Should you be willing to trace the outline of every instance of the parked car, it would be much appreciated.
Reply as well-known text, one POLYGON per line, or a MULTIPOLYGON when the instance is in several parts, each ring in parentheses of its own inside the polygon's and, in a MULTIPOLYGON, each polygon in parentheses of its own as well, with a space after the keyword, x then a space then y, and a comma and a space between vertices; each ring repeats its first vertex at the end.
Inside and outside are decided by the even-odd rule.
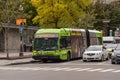
POLYGON ((105 46, 107 49, 109 56, 110 59, 113 51, 117 46, 117 44, 106 44, 105 46))
POLYGON ((113 52, 111 58, 111 63, 114 64, 120 63, 120 44, 118 44, 116 48, 113 52))
POLYGON ((103 45, 92 45, 88 47, 83 54, 83 60, 84 62, 94 60, 102 61, 110 59, 109 58, 108 53, 106 49, 103 45))

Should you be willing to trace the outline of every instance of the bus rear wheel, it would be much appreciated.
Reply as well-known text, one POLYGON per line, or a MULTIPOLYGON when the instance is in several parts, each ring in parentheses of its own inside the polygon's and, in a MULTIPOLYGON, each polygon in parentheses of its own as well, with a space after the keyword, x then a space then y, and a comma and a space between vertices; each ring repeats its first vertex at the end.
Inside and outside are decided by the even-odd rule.
POLYGON ((49 60, 46 59, 42 59, 42 62, 45 63, 49 60))
POLYGON ((70 53, 68 53, 67 56, 67 61, 70 61, 70 53))

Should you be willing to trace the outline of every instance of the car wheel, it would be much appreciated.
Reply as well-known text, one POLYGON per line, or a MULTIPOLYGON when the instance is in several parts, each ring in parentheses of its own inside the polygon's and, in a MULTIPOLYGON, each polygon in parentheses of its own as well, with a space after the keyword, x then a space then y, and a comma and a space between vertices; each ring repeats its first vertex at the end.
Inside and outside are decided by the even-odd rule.
POLYGON ((107 57, 106 60, 109 60, 109 57, 107 57))
POLYGON ((104 61, 104 56, 102 55, 100 62, 104 61))
POLYGON ((115 64, 115 62, 113 61, 111 61, 111 64, 115 64))
POLYGON ((87 62, 87 60, 83 60, 83 62, 87 62))
POLYGON ((115 60, 115 64, 118 64, 117 60, 116 62, 115 60))

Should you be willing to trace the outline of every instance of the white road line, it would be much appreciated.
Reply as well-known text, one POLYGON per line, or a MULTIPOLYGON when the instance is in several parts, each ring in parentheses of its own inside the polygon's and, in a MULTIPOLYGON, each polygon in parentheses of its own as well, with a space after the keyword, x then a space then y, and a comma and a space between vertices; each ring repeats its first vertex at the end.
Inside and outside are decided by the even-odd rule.
POLYGON ((96 65, 94 66, 100 65, 104 65, 108 66, 112 64, 98 64, 100 63, 94 64, 89 63, 91 64, 83 64, 85 63, 79 64, 71 63, 67 64, 69 63, 63 63, 61 64, 56 64, 59 65, 82 65, 80 66, 84 65, 82 66, 87 65, 96 65))
POLYGON ((68 67, 66 68, 55 68, 54 71, 58 71, 62 70, 63 71, 67 69, 71 69, 68 67))
POLYGON ((86 69, 81 69, 75 71, 84 71, 92 69, 90 68, 84 68, 86 69))
POLYGON ((120 70, 115 70, 117 71, 111 71, 115 73, 116 73, 120 72, 120 70))
POLYGON ((73 68, 64 70, 65 71, 74 71, 82 69, 80 68, 73 68))
POLYGON ((107 70, 98 71, 100 72, 104 72, 113 71, 115 69, 105 69, 107 70))
POLYGON ((87 70, 90 72, 99 71, 104 69, 101 68, 97 68, 99 69, 87 70))
POLYGON ((34 71, 34 70, 38 71, 36 70, 42 70, 47 71, 51 69, 52 68, 46 67, 41 68, 37 67, 39 68, 32 68, 30 69, 34 71))
POLYGON ((6 71, 11 70, 11 71, 14 70, 18 71, 16 70, 25 71, 30 71, 28 70, 33 71, 41 71, 39 70, 44 71, 82 71, 93 72, 97 71, 98 72, 111 72, 116 73, 120 72, 120 70, 110 69, 96 68, 97 69, 89 68, 77 68, 63 67, 54 67, 56 68, 52 67, 0 67, 0 70, 8 70, 6 71))

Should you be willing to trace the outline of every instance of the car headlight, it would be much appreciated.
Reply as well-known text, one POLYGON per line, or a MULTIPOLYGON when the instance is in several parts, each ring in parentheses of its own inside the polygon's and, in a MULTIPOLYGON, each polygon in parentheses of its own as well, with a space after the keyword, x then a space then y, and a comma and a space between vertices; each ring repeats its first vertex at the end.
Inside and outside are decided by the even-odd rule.
POLYGON ((88 55, 85 53, 83 53, 83 55, 88 55))

